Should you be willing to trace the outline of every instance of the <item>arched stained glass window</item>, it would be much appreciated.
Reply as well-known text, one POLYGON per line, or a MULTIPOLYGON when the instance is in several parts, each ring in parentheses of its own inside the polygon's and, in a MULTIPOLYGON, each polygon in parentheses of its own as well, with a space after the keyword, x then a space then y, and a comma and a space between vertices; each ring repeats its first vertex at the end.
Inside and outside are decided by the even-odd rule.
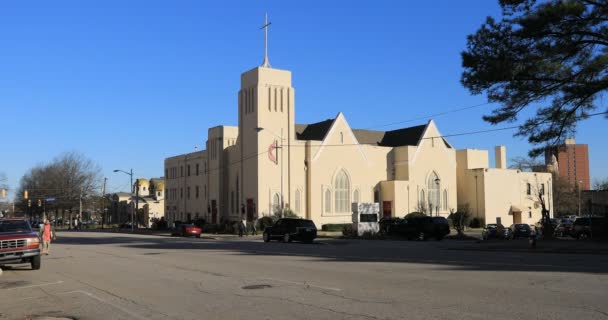
POLYGON ((336 177, 334 185, 335 201, 335 211, 339 213, 350 212, 350 182, 348 177, 343 170, 338 173, 336 177))

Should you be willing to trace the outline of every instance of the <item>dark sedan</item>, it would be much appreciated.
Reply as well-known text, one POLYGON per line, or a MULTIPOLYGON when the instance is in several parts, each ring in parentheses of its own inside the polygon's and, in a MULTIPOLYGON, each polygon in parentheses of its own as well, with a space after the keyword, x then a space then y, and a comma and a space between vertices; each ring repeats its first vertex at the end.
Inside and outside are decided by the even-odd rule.
POLYGON ((503 225, 499 224, 487 224, 484 228, 482 232, 482 239, 484 240, 488 240, 493 238, 496 239, 504 239, 508 238, 509 233, 508 230, 510 229, 506 229, 503 225))
POLYGON ((390 231, 395 234, 398 234, 410 240, 426 240, 430 238, 434 238, 437 240, 441 240, 450 233, 448 221, 442 217, 428 217, 413 217, 401 219, 397 224, 391 225, 390 231))
POLYGON ((573 221, 565 219, 563 219, 557 226, 555 229, 554 234, 555 236, 560 237, 570 236, 572 231, 573 225, 573 221))
POLYGON ((284 242, 291 242, 294 240, 308 243, 312 243, 317 235, 317 228, 312 220, 292 218, 284 218, 278 220, 272 227, 268 227, 264 230, 263 239, 266 242, 276 239, 280 239, 284 242))
POLYGON ((509 234, 511 239, 514 239, 522 237, 526 238, 530 236, 531 230, 531 229, 530 225, 526 224, 515 224, 511 225, 509 229, 510 229, 509 234))

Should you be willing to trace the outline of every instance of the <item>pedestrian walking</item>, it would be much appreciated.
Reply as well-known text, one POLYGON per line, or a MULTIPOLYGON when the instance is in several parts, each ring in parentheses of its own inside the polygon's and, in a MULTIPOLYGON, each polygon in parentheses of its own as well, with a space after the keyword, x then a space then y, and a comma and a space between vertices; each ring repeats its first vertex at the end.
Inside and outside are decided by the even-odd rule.
POLYGON ((247 221, 245 216, 243 214, 242 218, 241 223, 243 227, 244 234, 247 235, 247 221))
POLYGON ((240 221, 237 223, 238 227, 239 237, 243 237, 245 226, 242 221, 240 221))
POLYGON ((251 223, 252 232, 250 233, 253 235, 257 235, 256 222, 256 220, 253 220, 251 223))
POLYGON ((45 219, 44 226, 40 230, 40 239, 41 239, 43 243, 42 250, 42 254, 47 256, 50 252, 50 245, 51 241, 56 239, 55 231, 48 219, 45 219))

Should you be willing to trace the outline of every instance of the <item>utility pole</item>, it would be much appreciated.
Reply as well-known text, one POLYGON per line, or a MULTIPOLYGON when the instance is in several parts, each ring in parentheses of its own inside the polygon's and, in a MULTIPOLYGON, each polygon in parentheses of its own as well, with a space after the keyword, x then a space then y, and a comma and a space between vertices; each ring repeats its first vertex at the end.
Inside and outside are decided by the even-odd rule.
POLYGON ((105 205, 106 187, 107 177, 104 177, 104 181, 102 189, 102 209, 101 207, 102 213, 102 229, 104 229, 104 225, 106 216, 105 205))
MULTIPOLYGON (((136 191, 135 208, 135 214, 137 214, 138 208, 139 189, 139 179, 136 179, 136 191)), ((134 230, 134 214, 132 214, 132 221, 131 227, 133 233, 134 230)))
POLYGON ((78 219, 82 219, 82 203, 83 191, 83 187, 81 187, 79 199, 79 214, 77 218, 76 217, 76 222, 75 226, 77 230, 81 221, 78 219))

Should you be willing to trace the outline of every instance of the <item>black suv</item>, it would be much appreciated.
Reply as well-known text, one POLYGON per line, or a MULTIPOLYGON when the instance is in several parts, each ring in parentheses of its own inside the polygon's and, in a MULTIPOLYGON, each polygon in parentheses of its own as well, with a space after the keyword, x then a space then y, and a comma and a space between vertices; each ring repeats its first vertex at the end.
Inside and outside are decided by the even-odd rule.
POLYGON ((600 238, 606 238, 608 235, 608 223, 607 218, 599 217, 578 217, 574 222, 571 231, 571 235, 577 239, 600 238))
POLYGON ((437 240, 441 240, 450 233, 449 225, 447 219, 442 217, 412 217, 399 220, 398 224, 391 225, 390 229, 391 233, 398 234, 405 237, 409 240, 415 239, 422 240, 426 240, 429 238, 434 238, 437 240))
POLYGON ((304 219, 290 218, 281 218, 272 227, 268 227, 264 230, 263 239, 266 243, 274 239, 279 239, 285 242, 290 242, 294 240, 308 243, 312 243, 317 235, 317 229, 313 221, 304 219))

